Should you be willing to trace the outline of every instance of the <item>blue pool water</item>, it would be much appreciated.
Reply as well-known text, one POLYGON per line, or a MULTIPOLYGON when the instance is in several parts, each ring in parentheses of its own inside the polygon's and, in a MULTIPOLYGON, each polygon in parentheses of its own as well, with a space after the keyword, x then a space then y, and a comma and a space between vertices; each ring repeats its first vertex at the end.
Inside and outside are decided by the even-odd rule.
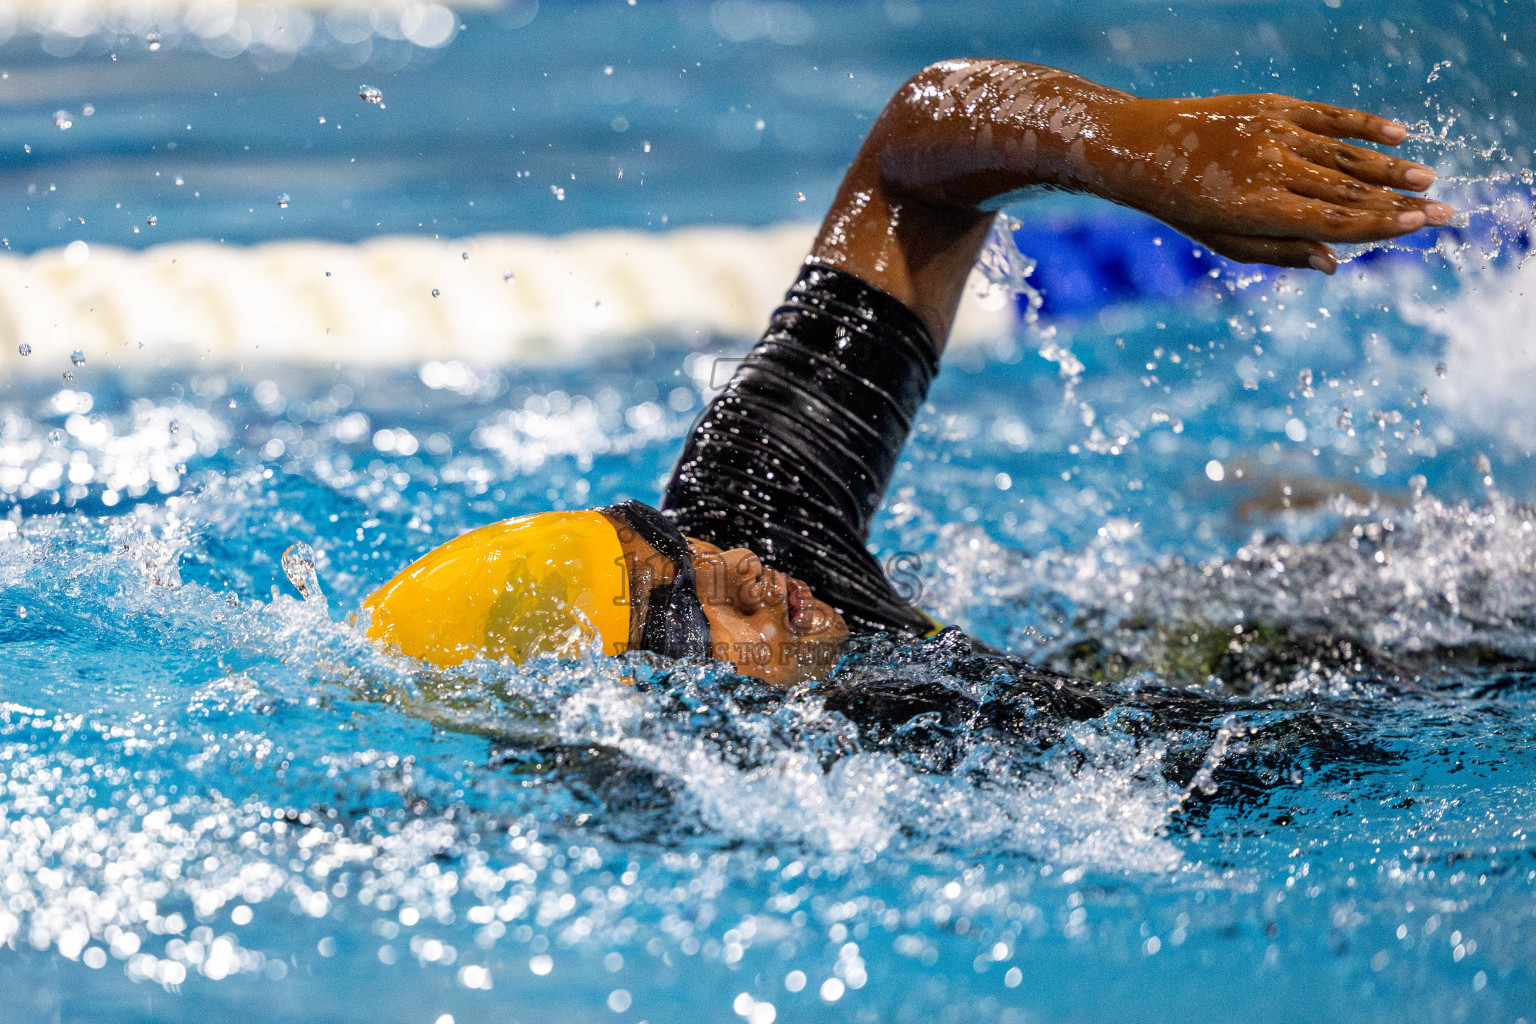
MULTIPOLYGON (((172 237, 365 239, 371 235, 773 223, 824 205, 872 112, 908 70, 963 51, 1047 60, 1149 92, 1279 89, 1428 119, 1415 146, 1481 218, 1439 243, 1451 258, 1368 254, 1335 277, 1245 274, 1195 256, 1136 260, 1136 251, 1188 244, 1112 210, 1058 197, 1016 209, 1047 315, 1008 338, 950 352, 872 539, 935 614, 1038 662, 1101 679, 1130 704, 1030 746, 979 725, 876 743, 808 693, 776 700, 711 667, 627 687, 610 661, 429 671, 374 650, 347 623, 363 596, 412 558, 464 529, 513 514, 655 495, 709 389, 712 360, 741 354, 750 338, 648 337, 581 366, 275 364, 71 365, 39 353, 0 392, 0 1020, 545 1021, 1529 1021, 1536 1006, 1536 526, 1530 340, 1528 43, 1536 16, 1508 5, 1194 3, 1070 5, 933 4, 662 4, 643 0, 470 11, 447 47, 338 42, 320 20, 297 55, 270 46, 222 59, 188 36, 19 37, 0 49, 0 204, 11 248, 30 252, 74 240, 139 247, 172 237), (1208 699, 1200 716, 1163 715, 1145 698, 1170 683, 1208 699), (302 598, 281 563, 294 544, 312 549, 319 589, 302 598), (384 110, 356 98, 360 81, 384 90, 384 110), (96 107, 60 132, 53 111, 96 107)), ((843 675, 876 669, 984 694, 990 683, 951 672, 943 645, 873 645, 843 675)))

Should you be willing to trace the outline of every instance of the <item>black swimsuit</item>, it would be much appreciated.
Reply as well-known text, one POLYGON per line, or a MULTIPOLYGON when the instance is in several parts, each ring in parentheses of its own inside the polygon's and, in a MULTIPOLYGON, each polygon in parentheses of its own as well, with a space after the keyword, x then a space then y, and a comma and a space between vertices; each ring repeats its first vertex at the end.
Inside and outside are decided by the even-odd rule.
MULTIPOLYGON (((853 632, 868 635, 852 638, 838 664, 812 691, 828 711, 836 711, 858 726, 861 747, 895 752, 925 771, 947 771, 964 762, 977 743, 1002 742, 1010 751, 1040 751, 1057 744, 1070 725, 1121 709, 1116 728, 1167 745, 1162 772, 1171 783, 1187 789, 1205 761, 1214 724, 1241 704, 1160 686, 1110 687, 1066 676, 992 650, 956 629, 945 629, 903 600, 866 547, 869 528, 938 365, 937 348, 920 319, 899 301, 845 272, 807 264, 764 334, 726 388, 703 411, 672 474, 661 508, 683 532, 726 548, 749 547, 771 565, 800 578, 841 613, 853 632)), ((690 715, 719 713, 708 734, 724 743, 733 733, 732 723, 747 710, 767 708, 792 695, 748 676, 730 677, 701 696, 687 677, 640 675, 636 687, 682 701, 690 715)), ((1222 782, 1244 768, 1229 757, 1222 782)), ((1276 742, 1295 740, 1281 729, 1276 742)), ((1186 812, 1202 797, 1180 803, 1186 812)), ((1255 783, 1242 792, 1263 792, 1255 783)))
POLYGON ((770 321, 769 328, 722 393, 706 407, 678 461, 661 505, 684 533, 726 548, 749 547, 770 565, 800 579, 841 614, 852 631, 921 636, 934 631, 935 623, 900 597, 867 547, 870 522, 882 502, 901 450, 938 367, 938 350, 928 330, 909 307, 844 271, 807 264, 770 321))

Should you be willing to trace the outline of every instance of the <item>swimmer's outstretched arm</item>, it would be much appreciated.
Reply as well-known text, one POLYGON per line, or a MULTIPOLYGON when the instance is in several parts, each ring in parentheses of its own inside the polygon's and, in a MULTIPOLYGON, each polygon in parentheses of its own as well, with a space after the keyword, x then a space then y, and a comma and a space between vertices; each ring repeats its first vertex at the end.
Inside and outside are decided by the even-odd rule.
POLYGON ((941 346, 947 337, 962 290, 1001 200, 1022 189, 1050 187, 1088 193, 1146 212, 1230 259, 1333 272, 1338 264, 1329 242, 1368 242, 1448 222, 1452 208, 1392 189, 1422 192, 1435 180, 1429 168, 1338 141, 1341 137, 1394 146, 1407 137, 1404 127, 1380 116, 1272 94, 1183 99, 1143 99, 1046 66, 999 60, 953 60, 931 65, 905 83, 883 110, 847 174, 811 252, 813 260, 836 266, 891 294, 919 313, 941 346))

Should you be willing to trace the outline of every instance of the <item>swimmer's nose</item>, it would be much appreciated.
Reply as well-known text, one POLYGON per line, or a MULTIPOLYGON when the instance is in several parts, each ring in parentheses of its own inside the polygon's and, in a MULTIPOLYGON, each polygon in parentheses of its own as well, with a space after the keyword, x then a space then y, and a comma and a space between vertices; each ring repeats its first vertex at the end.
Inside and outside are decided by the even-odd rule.
POLYGON ((721 592, 726 601, 741 611, 749 614, 772 602, 775 588, 774 572, 766 568, 758 557, 748 549, 741 548, 728 550, 710 558, 711 565, 718 563, 722 583, 721 592))

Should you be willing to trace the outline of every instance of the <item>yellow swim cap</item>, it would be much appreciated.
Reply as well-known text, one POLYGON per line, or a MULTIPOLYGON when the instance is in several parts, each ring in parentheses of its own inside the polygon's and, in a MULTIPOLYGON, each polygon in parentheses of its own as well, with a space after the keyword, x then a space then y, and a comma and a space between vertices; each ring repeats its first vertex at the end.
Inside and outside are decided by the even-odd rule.
POLYGON ((404 654, 447 668, 482 653, 522 663, 535 654, 574 656, 581 643, 600 637, 606 654, 619 654, 628 644, 630 624, 628 572, 616 529, 600 512, 544 512, 487 525, 442 544, 406 568, 363 602, 371 615, 366 634, 376 641, 397 645, 404 654))

